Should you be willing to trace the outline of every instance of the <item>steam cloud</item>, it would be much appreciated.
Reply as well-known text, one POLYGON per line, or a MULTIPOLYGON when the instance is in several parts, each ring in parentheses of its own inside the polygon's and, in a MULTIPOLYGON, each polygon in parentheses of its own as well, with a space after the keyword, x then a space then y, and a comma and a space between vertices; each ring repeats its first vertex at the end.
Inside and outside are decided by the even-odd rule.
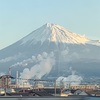
POLYGON ((11 56, 0 60, 0 63, 3 63, 8 62, 14 60, 16 60, 22 56, 22 54, 20 53, 16 54, 18 55, 11 56))
POLYGON ((70 84, 80 84, 83 80, 83 78, 81 76, 77 75, 76 76, 76 71, 72 70, 72 69, 71 67, 69 71, 72 71, 72 74, 67 77, 62 77, 64 76, 59 77, 56 81, 58 86, 61 86, 59 85, 63 84, 63 86, 68 86, 70 84))
POLYGON ((1 71, 0 76, 4 75, 6 74, 2 72, 1 71))
POLYGON ((20 78, 25 79, 31 79, 32 78, 41 79, 42 77, 50 72, 55 63, 55 60, 54 53, 52 52, 49 54, 45 52, 43 52, 43 53, 38 55, 37 57, 33 56, 32 57, 29 61, 33 61, 32 60, 38 63, 32 67, 29 69, 30 68, 25 68, 21 74, 20 72, 20 78))

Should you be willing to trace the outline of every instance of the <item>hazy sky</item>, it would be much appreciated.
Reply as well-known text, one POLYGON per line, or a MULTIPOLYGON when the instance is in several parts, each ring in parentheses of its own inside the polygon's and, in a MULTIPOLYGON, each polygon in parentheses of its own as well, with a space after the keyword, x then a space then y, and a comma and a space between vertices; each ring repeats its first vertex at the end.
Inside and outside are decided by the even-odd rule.
POLYGON ((95 39, 100 39, 100 0, 0 0, 0 49, 1 49, 17 41, 28 34, 32 31, 38 28, 46 23, 53 23, 58 24, 68 29, 73 32, 83 35, 85 34, 88 38, 95 39))

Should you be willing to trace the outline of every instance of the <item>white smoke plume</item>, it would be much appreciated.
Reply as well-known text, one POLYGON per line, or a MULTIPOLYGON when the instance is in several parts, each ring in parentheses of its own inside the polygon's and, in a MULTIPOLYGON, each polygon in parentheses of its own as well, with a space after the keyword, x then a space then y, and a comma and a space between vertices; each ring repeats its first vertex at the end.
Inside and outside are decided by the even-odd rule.
POLYGON ((29 66, 27 65, 34 62, 37 62, 37 60, 35 56, 31 56, 33 57, 26 59, 21 62, 18 62, 10 66, 12 67, 9 68, 20 66, 25 67, 29 66))
POLYGON ((1 71, 0 76, 5 75, 5 74, 6 73, 2 72, 1 71))
POLYGON ((33 56, 30 58, 24 60, 20 62, 14 63, 16 64, 11 65, 11 68, 14 67, 20 66, 25 67, 29 66, 27 65, 34 62, 36 63, 40 61, 41 60, 43 59, 41 58, 45 58, 49 55, 45 52, 44 51, 42 55, 40 54, 37 55, 37 57, 33 56))
POLYGON ((8 62, 13 60, 17 60, 18 58, 22 57, 22 54, 20 53, 16 54, 18 55, 11 56, 0 60, 0 63, 3 63, 8 62))
POLYGON ((31 79, 32 78, 41 79, 44 75, 49 74, 49 73, 54 65, 55 64, 55 60, 54 53, 52 52, 49 54, 45 52, 44 52, 41 54, 37 55, 37 57, 32 56, 32 60, 33 58, 35 62, 36 60, 37 64, 33 66, 29 69, 30 68, 25 68, 21 74, 20 72, 20 78, 25 79, 31 79))
POLYGON ((68 86, 70 83, 70 85, 73 84, 81 84, 81 83, 83 80, 82 76, 77 75, 76 73, 77 72, 71 69, 73 68, 70 68, 70 71, 72 71, 72 74, 67 77, 60 76, 56 81, 58 86, 61 86, 59 85, 63 84, 63 86, 68 86))

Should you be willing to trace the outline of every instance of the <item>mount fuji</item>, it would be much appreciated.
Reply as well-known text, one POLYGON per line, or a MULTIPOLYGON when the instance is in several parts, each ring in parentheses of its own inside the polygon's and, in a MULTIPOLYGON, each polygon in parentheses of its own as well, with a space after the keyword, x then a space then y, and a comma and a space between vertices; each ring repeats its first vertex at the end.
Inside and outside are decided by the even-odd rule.
POLYGON ((48 24, 43 25, 42 27, 37 30, 34 31, 26 37, 21 40, 23 41, 22 44, 23 44, 29 41, 31 41, 31 43, 34 42, 41 41, 41 43, 45 42, 46 41, 58 43, 58 42, 61 43, 69 43, 78 44, 83 43, 83 44, 87 42, 88 41, 90 41, 88 39, 83 36, 81 36, 77 34, 71 32, 65 29, 64 27, 54 24, 46 23, 48 24))
POLYGON ((100 73, 99 74, 100 66, 100 41, 98 40, 93 40, 89 39, 86 37, 72 32, 59 25, 47 23, 41 27, 35 30, 15 43, 1 50, 0 51, 0 72, 3 73, 7 73, 10 67, 12 75, 15 75, 15 71, 17 70, 21 73, 19 75, 20 77, 29 78, 46 78, 63 76, 67 76, 69 73, 69 69, 71 68, 76 71, 79 75, 81 75, 85 77, 99 77, 100 73))

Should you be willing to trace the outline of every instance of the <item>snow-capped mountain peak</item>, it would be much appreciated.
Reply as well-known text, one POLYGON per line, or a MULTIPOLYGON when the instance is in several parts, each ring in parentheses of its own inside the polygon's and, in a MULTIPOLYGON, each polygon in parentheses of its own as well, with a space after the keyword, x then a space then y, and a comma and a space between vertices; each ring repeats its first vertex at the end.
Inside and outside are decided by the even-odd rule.
POLYGON ((36 30, 32 32, 27 36, 22 39, 22 44, 26 44, 24 43, 31 41, 31 43, 35 43, 39 41, 41 41, 43 44, 43 42, 48 40, 49 41, 57 43, 60 42, 60 43, 64 43, 79 44, 84 44, 88 42, 90 40, 85 37, 78 34, 73 33, 63 27, 59 25, 55 24, 46 23, 46 24, 36 30))

